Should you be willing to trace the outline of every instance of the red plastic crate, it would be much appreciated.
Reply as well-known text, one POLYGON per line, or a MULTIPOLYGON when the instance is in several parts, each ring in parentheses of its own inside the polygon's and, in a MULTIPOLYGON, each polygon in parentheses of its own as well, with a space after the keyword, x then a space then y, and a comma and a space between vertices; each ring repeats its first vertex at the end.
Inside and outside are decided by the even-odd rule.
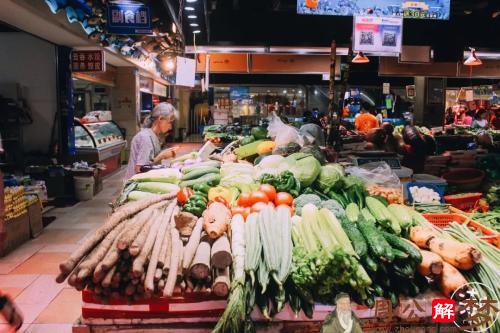
POLYGON ((478 206, 479 201, 482 197, 482 193, 468 193, 470 194, 464 196, 456 197, 453 195, 444 196, 445 201, 450 204, 454 207, 466 212, 469 212, 476 209, 478 206))
POLYGON ((475 221, 470 219, 462 214, 453 213, 451 214, 422 214, 429 222, 438 227, 442 229, 446 227, 452 222, 456 222, 460 224, 466 223, 469 228, 480 231, 483 234, 479 238, 500 248, 500 233, 497 232, 475 221))

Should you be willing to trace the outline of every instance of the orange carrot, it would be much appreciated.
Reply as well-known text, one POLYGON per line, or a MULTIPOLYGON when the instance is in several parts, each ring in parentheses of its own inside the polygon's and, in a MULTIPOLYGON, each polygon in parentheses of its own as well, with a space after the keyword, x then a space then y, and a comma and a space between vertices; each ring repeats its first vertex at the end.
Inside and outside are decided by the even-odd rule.
POLYGON ((446 297, 451 297, 454 293, 459 294, 465 290, 462 289, 466 289, 467 281, 461 273, 454 267, 446 262, 443 262, 443 269, 441 277, 439 280, 439 285, 440 289, 446 297))
POLYGON ((431 229, 427 229, 420 226, 417 226, 410 229, 410 238, 412 242, 413 242, 419 247, 424 249, 428 249, 429 242, 432 238, 436 237, 436 235, 431 229))
POLYGON ((470 244, 462 243, 458 241, 450 239, 445 239, 434 237, 429 242, 429 249, 433 252, 439 255, 448 263, 461 270, 471 270, 481 259, 481 255, 480 251, 470 244))
POLYGON ((426 276, 433 277, 441 275, 443 268, 443 262, 442 258, 438 255, 430 251, 420 250, 423 259, 421 263, 417 266, 418 271, 422 276, 426 276))

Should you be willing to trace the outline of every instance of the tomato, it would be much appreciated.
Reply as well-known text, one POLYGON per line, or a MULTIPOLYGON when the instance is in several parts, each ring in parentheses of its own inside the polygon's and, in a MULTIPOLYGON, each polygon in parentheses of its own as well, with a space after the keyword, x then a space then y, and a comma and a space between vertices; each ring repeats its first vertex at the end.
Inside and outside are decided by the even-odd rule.
POLYGON ((262 202, 258 202, 253 205, 252 204, 251 210, 252 214, 253 212, 257 212, 257 213, 266 208, 269 207, 267 203, 262 202))
POLYGON ((281 205, 285 205, 292 206, 293 202, 293 198, 289 193, 285 192, 279 192, 278 194, 277 192, 275 203, 277 206, 281 205))
POLYGON ((290 214, 292 217, 294 214, 294 208, 290 206, 286 205, 278 205, 277 208, 282 207, 282 206, 287 208, 288 210, 289 208, 290 214))
POLYGON ((245 222, 247 218, 252 212, 250 207, 245 207, 244 209, 243 216, 245 220, 245 222))
POLYGON ((275 187, 269 184, 263 184, 259 187, 259 191, 261 191, 265 193, 269 199, 270 201, 274 201, 276 198, 276 191, 275 187))
POLYGON ((189 198, 193 193, 193 191, 189 188, 186 187, 179 190, 179 191, 177 194, 177 200, 180 205, 184 205, 189 198))
POLYGON ((260 191, 256 191, 251 193, 250 200, 252 205, 259 202, 262 202, 267 204, 269 201, 269 199, 265 192, 260 191))
POLYGON ((217 202, 224 204, 227 207, 229 207, 229 203, 227 202, 225 198, 219 196, 217 197, 212 201, 217 202))
POLYGON ((243 207, 247 207, 251 206, 250 193, 241 193, 238 199, 238 205, 243 207))

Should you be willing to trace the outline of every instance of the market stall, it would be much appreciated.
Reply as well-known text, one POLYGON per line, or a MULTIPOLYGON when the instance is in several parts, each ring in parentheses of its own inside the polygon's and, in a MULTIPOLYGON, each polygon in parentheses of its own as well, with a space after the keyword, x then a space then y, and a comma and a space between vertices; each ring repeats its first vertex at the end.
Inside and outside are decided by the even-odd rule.
MULTIPOLYGON (((467 224, 467 217, 460 213, 435 214, 427 211, 423 214, 403 203, 402 186, 391 187, 392 182, 400 185, 400 179, 387 166, 384 172, 352 166, 345 168, 339 164, 327 164, 320 150, 314 147, 299 147, 303 152, 290 151, 292 143, 276 145, 277 136, 270 133, 243 144, 242 137, 219 153, 194 152, 175 158, 169 167, 138 174, 128 180, 109 218, 61 266, 57 282, 65 282, 83 292, 82 318, 76 327, 99 333, 117 327, 140 331, 161 327, 174 330, 202 329, 215 332, 247 332, 277 329, 288 332, 301 328, 316 332, 328 313, 332 311, 338 294, 344 292, 350 295, 354 312, 367 333, 384 327, 392 330, 407 327, 433 327, 431 316, 433 300, 445 298, 460 300, 471 283, 479 282, 485 285, 474 290, 482 297, 499 297, 495 271, 498 267, 499 233, 476 222, 467 224)), ((411 190, 413 203, 428 204, 441 199, 411 190)))

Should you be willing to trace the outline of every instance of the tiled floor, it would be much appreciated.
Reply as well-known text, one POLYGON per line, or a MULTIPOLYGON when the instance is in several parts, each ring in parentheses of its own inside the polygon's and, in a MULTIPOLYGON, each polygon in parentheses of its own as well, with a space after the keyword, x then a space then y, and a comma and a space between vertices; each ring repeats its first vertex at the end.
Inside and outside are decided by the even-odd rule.
MULTIPOLYGON (((124 170, 104 180, 104 188, 92 201, 81 202, 74 206, 52 210, 47 215, 57 217, 43 232, 39 237, 24 244, 6 256, 0 259, 0 291, 9 294, 23 313, 24 324, 20 331, 32 333, 67 333, 72 331, 72 325, 81 314, 81 294, 70 287, 65 283, 57 285, 55 278, 59 271, 58 266, 84 239, 92 234, 103 222, 110 210, 107 204, 113 200, 119 193, 123 184, 123 178, 124 170)), ((181 144, 180 154, 196 149, 200 145, 186 144, 181 144)), ((0 332, 4 332, 7 328, 4 320, 0 318, 0 332)))

